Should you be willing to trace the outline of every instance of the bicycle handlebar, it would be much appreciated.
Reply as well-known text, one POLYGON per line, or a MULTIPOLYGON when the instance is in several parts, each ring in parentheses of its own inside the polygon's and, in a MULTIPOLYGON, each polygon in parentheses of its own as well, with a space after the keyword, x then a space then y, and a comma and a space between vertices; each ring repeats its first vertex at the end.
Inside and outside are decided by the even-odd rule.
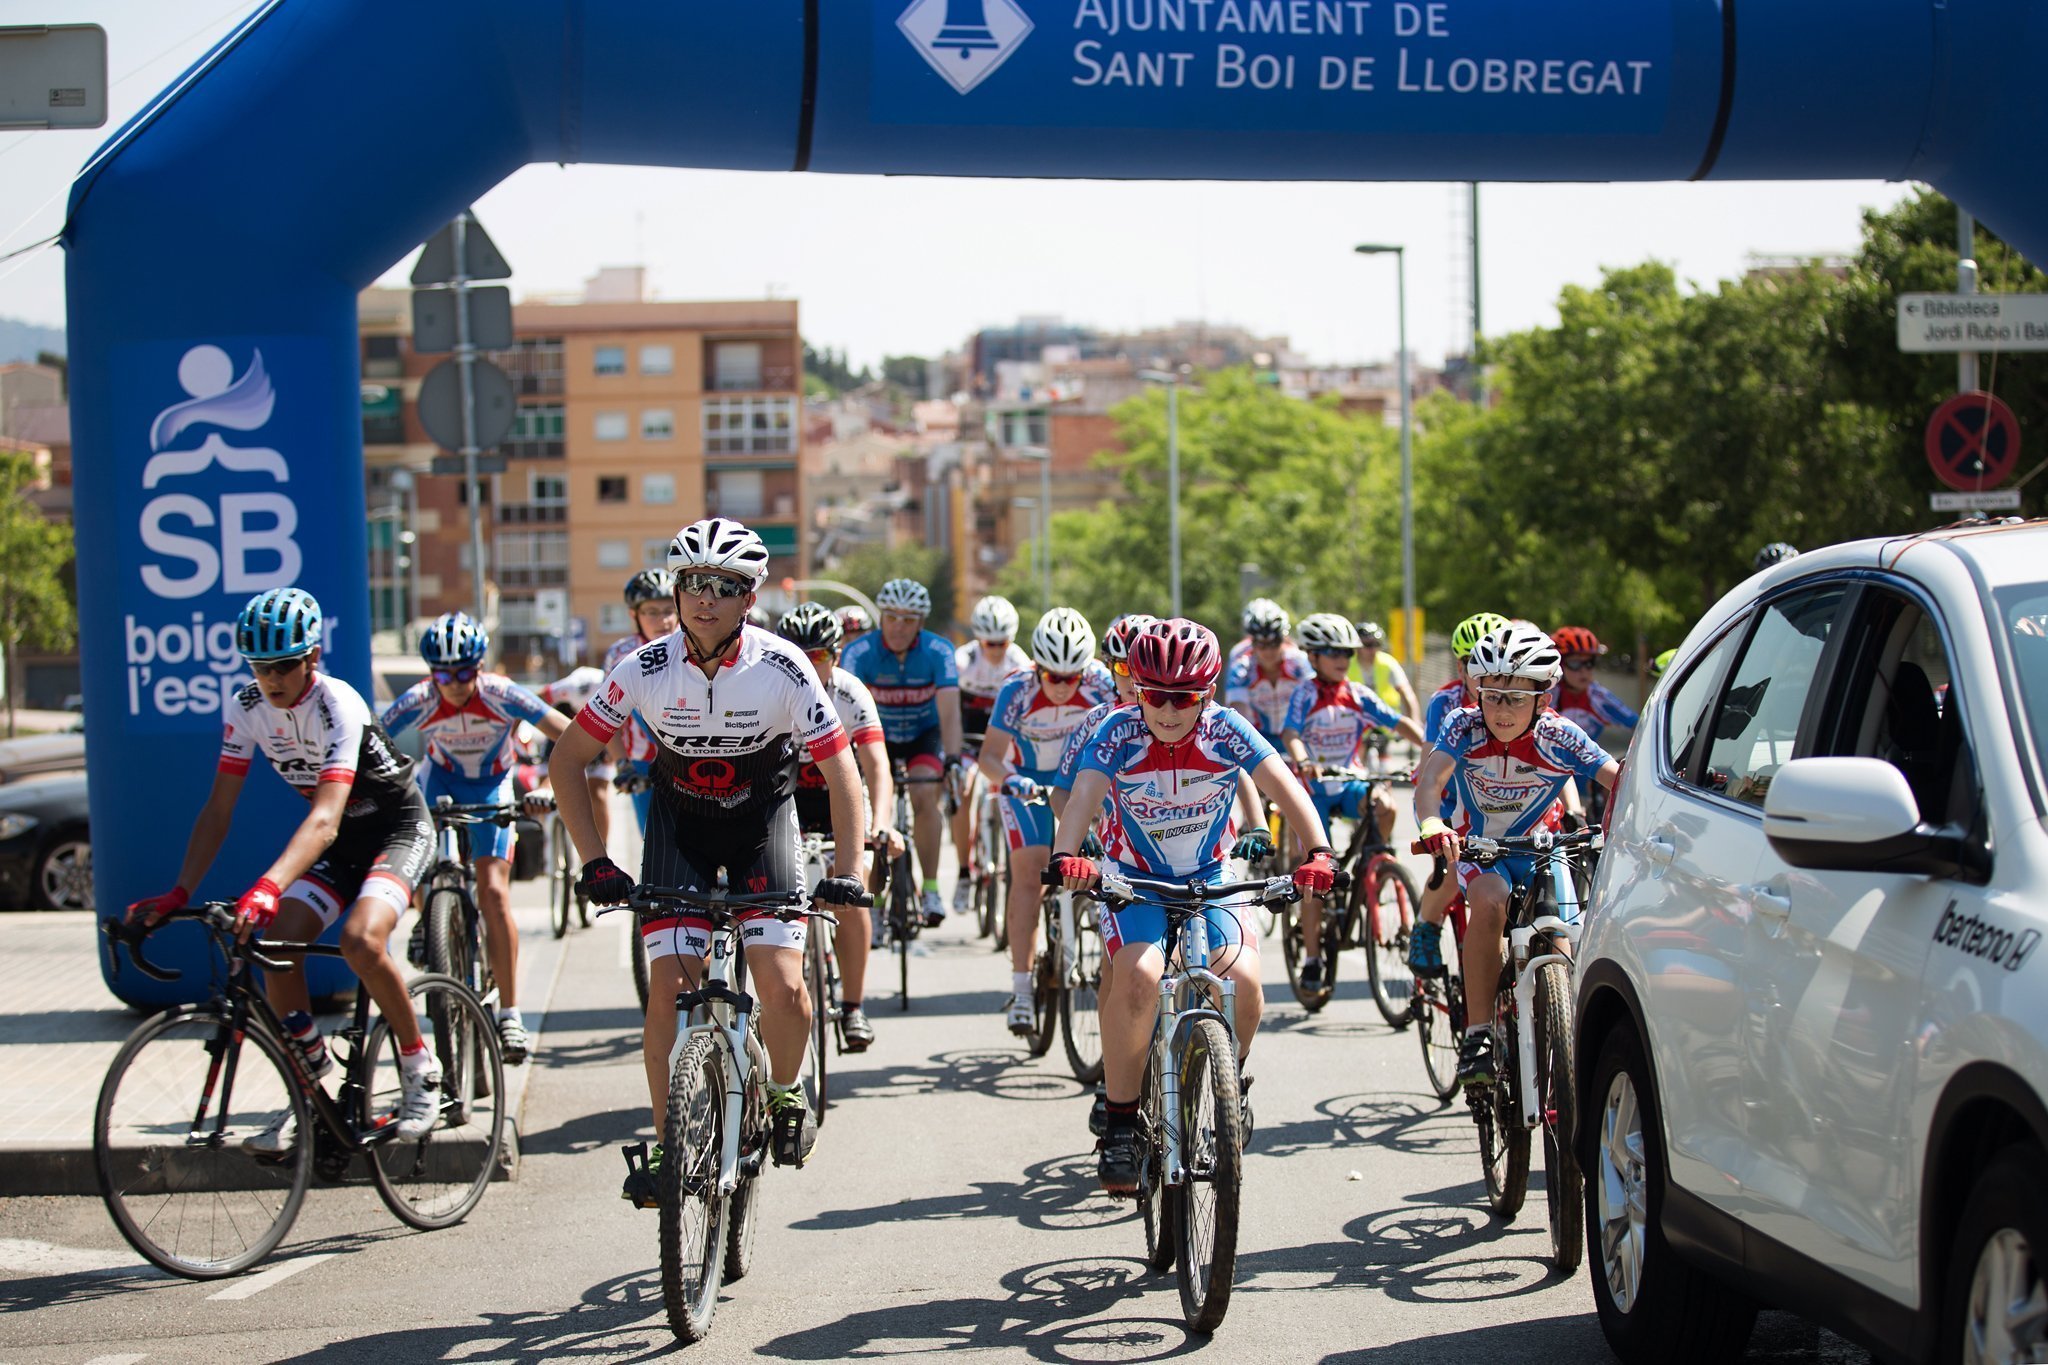
MULTIPOLYGON (((655 909, 678 906, 706 913, 717 927, 733 919, 737 912, 749 910, 762 911, 782 920, 815 919, 836 927, 837 917, 829 911, 814 908, 808 895, 801 891, 735 893, 719 890, 708 892, 682 888, 641 885, 635 887, 623 903, 601 908, 597 915, 620 909, 655 909)), ((855 904, 872 905, 872 896, 867 896, 855 904)))
POLYGON ((514 823, 523 812, 523 802, 457 804, 447 797, 438 798, 431 810, 437 825, 467 825, 496 824, 502 827, 514 823))
MULTIPOLYGON (((1489 866, 1505 857, 1520 855, 1543 855, 1565 852, 1575 848, 1587 848, 1597 851, 1604 846, 1604 831, 1595 825, 1568 833, 1538 831, 1530 835, 1498 838, 1477 837, 1461 840, 1460 859, 1481 866, 1489 866)), ((1410 844, 1410 853, 1425 854, 1431 851, 1426 842, 1416 841, 1410 844)), ((1438 862, 1445 861, 1439 854, 1438 862)))
MULTIPOLYGON (((152 980, 169 983, 182 979, 182 973, 161 968, 148 958, 142 946, 149 936, 164 925, 177 920, 201 921, 218 937, 232 934, 236 916, 235 902, 210 901, 194 903, 167 913, 152 921, 121 919, 103 919, 99 921, 100 929, 110 942, 126 946, 136 968, 152 980)), ((268 970, 283 972, 293 970, 293 964, 264 955, 265 950, 273 952, 298 952, 315 949, 317 945, 289 943, 275 940, 255 939, 242 945, 249 959, 268 970)), ((325 950, 328 954, 339 955, 338 947, 325 950)))
MULTIPOLYGON (((1270 905, 1289 904, 1301 899, 1301 890, 1289 876, 1213 884, 1196 881, 1166 881, 1103 871, 1098 877, 1097 884, 1078 893, 1104 904, 1119 907, 1132 903, 1140 892, 1158 897, 1168 905, 1194 906, 1255 892, 1262 903, 1270 905)), ((1062 883, 1054 868, 1048 867, 1043 879, 1050 887, 1062 883)))

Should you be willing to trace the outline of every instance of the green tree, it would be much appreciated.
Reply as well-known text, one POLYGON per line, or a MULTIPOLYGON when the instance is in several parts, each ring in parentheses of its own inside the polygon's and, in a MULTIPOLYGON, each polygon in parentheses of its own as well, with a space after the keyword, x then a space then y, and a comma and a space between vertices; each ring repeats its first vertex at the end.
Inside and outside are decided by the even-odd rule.
POLYGON ((847 553, 834 567, 830 575, 851 584, 872 599, 885 581, 901 576, 923 584, 931 595, 933 606, 927 627, 944 634, 952 625, 959 610, 953 600, 953 565, 951 556, 933 546, 911 543, 893 547, 865 546, 847 553))
POLYGON ((852 368, 844 351, 827 348, 818 351, 807 342, 803 344, 803 367, 807 378, 814 376, 835 393, 855 388, 872 381, 865 367, 857 371, 852 368))
POLYGON ((901 390, 912 400, 922 400, 930 396, 927 391, 927 359, 920 356, 885 356, 882 363, 881 377, 886 383, 901 390))
POLYGON ((15 693, 18 687, 20 653, 25 649, 54 652, 70 648, 75 638, 76 614, 63 585, 63 575, 73 556, 71 537, 66 528, 47 522, 25 496, 37 477, 35 464, 28 452, 0 447, 0 648, 4 648, 7 674, 6 721, 8 736, 15 734, 15 693))

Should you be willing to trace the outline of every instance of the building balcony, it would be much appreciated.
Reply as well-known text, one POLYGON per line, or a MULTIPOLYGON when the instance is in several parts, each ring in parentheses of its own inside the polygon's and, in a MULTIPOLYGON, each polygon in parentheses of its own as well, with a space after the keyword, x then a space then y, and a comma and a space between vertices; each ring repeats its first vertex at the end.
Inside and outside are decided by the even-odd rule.
POLYGON ((499 504, 496 509, 496 522, 501 525, 532 524, 561 524, 567 520, 567 505, 549 504, 499 504))
POLYGON ((797 367, 768 365, 752 373, 713 375, 707 385, 707 392, 785 392, 798 390, 800 386, 800 375, 797 367))

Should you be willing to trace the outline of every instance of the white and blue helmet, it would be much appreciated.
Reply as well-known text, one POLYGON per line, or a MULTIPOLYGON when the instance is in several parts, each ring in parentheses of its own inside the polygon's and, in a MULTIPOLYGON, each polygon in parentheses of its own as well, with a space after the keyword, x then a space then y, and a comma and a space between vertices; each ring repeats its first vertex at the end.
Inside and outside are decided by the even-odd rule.
POLYGON ((451 612, 438 617, 423 633, 420 643, 421 658, 431 667, 460 667, 481 663, 488 650, 490 637, 483 626, 462 612, 451 612))
POLYGON ((256 595, 244 606, 237 620, 235 636, 237 650, 247 659, 261 661, 288 659, 306 655, 322 643, 322 610, 312 595, 299 588, 275 588, 256 595))

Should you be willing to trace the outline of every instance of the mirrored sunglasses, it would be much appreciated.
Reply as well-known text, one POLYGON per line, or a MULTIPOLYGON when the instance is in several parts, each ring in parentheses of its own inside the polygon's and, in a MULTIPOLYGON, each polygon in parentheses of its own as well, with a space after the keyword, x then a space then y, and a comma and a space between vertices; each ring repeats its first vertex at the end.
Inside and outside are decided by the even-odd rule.
POLYGON ((1124 660, 1113 660, 1109 661, 1108 666, 1111 673, 1117 677, 1130 677, 1131 671, 1128 662, 1124 660))
POLYGON ((474 681, 480 670, 474 665, 451 669, 432 669, 433 680, 438 684, 447 685, 468 683, 474 681))
POLYGON ((681 575, 677 580, 678 589, 686 595, 695 596, 709 595, 725 599, 742 597, 753 591, 751 583, 722 574, 711 572, 692 572, 681 575))
POLYGON ((1589 656, 1574 656, 1565 658, 1561 663, 1564 668, 1576 671, 1594 668, 1595 660, 1589 656))
POLYGON ((1138 694, 1146 704, 1163 709, 1187 709, 1198 705, 1204 700, 1205 692, 1141 687, 1138 694))
POLYGON ((295 672, 309 661, 310 655, 300 655, 288 659, 274 660, 248 660, 253 673, 262 677, 285 676, 295 672))
POLYGON ((1044 684, 1062 686, 1079 684, 1083 676, 1079 673, 1056 673, 1040 668, 1038 672, 1041 680, 1044 684))

